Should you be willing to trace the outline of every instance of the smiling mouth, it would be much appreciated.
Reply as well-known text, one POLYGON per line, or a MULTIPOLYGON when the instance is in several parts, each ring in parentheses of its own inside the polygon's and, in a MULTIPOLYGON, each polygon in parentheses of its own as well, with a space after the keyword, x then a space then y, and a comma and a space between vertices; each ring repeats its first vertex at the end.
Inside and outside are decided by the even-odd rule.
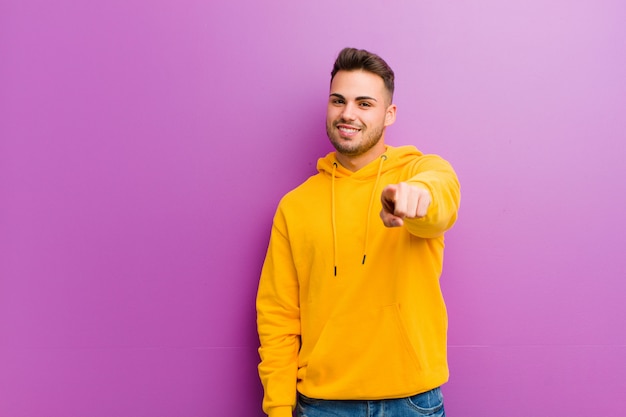
POLYGON ((355 127, 344 125, 340 125, 336 127, 340 132, 347 135, 351 135, 355 134, 361 130, 361 129, 355 127))

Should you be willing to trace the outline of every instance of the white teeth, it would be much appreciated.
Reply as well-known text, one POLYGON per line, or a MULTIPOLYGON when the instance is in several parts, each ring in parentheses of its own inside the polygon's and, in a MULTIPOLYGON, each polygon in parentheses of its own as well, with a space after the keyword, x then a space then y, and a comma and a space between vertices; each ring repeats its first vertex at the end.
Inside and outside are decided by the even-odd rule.
POLYGON ((349 133, 354 133, 358 131, 358 129, 349 128, 341 127, 340 126, 339 130, 349 133))

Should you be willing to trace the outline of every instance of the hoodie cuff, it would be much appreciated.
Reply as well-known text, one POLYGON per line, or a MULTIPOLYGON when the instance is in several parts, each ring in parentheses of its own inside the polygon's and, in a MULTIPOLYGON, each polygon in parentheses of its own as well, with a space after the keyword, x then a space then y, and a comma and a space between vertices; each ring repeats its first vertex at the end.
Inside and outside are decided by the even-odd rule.
POLYGON ((269 409, 268 410, 268 416, 271 417, 292 417, 293 415, 293 411, 291 407, 289 406, 282 406, 280 407, 273 407, 269 409))

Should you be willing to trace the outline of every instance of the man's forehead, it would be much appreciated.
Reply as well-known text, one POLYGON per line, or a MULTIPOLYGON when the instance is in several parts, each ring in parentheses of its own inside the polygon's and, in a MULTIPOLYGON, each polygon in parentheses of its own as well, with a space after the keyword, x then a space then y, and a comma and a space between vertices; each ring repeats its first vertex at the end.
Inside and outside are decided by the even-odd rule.
POLYGON ((341 71, 337 72, 331 83, 330 90, 330 94, 339 94, 343 96, 364 96, 379 97, 384 94, 385 90, 384 82, 382 78, 375 74, 361 70, 353 71, 341 71))

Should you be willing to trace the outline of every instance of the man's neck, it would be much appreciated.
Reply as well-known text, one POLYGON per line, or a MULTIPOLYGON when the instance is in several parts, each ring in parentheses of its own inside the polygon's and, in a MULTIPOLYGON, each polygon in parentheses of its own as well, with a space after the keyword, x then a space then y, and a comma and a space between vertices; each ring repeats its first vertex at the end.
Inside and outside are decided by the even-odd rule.
POLYGON ((382 146, 376 146, 365 153, 360 155, 355 156, 345 155, 335 151, 336 158, 339 163, 345 168, 352 172, 356 172, 378 158, 386 151, 386 147, 383 141, 382 146))

